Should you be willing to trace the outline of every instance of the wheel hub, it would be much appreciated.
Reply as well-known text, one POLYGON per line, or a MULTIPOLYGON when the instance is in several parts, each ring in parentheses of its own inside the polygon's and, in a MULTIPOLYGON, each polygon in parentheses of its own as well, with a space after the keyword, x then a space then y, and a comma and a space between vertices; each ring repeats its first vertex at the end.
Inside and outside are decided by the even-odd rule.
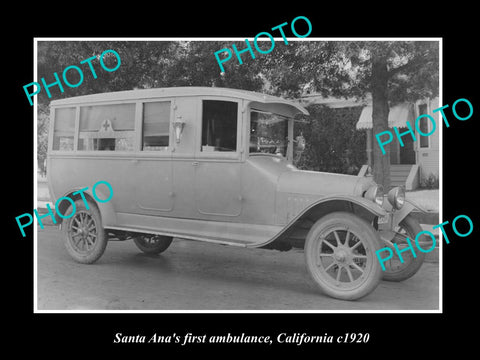
POLYGON ((79 228, 78 232, 84 239, 88 234, 88 232, 86 228, 85 227, 80 227, 82 228, 79 228))
POLYGON ((339 250, 335 252, 334 256, 337 261, 341 262, 345 262, 347 254, 346 253, 344 250, 339 250))
POLYGON ((352 260, 351 251, 349 251, 349 249, 342 247, 337 247, 339 248, 335 249, 333 256, 335 260, 339 263, 344 264, 349 264, 351 261, 352 260))

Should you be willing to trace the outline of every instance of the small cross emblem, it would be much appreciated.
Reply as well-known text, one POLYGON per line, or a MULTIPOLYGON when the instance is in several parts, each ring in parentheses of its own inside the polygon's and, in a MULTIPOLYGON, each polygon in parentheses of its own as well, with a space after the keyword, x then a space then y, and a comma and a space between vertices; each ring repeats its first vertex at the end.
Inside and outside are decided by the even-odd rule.
POLYGON ((102 128, 104 132, 110 131, 114 131, 113 130, 111 123, 109 119, 106 119, 102 122, 101 127, 102 128))

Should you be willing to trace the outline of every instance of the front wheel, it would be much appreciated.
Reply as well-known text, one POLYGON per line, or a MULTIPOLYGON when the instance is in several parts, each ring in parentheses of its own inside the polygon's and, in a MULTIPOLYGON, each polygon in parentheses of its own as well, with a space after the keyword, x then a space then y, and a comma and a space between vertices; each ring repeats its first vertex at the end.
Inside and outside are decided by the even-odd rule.
POLYGON ((381 280, 381 266, 375 255, 376 251, 380 249, 380 240, 377 234, 370 224, 353 214, 344 212, 336 212, 327 215, 318 220, 311 228, 306 238, 305 247, 305 258, 308 271, 318 287, 325 293, 335 298, 346 300, 354 300, 365 296, 374 290, 381 280))
MULTIPOLYGON (((416 257, 413 257, 412 252, 410 251, 402 253, 402 259, 398 256, 397 252, 394 251, 392 258, 384 263, 385 269, 383 273, 383 280, 397 282, 405 280, 411 277, 418 272, 424 261, 426 255, 425 252, 416 251, 415 253, 416 257)), ((396 234, 392 242, 397 244, 398 248, 402 249, 408 246, 406 239, 409 238, 412 244, 414 242, 417 234, 422 231, 422 229, 417 220, 410 214, 403 219, 395 230, 396 234)), ((426 239, 424 235, 422 239, 426 239)))

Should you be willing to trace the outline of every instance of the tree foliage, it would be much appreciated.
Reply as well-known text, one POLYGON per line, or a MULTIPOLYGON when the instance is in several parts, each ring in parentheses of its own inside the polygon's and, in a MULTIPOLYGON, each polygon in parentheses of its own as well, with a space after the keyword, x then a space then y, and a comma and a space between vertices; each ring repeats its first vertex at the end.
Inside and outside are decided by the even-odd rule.
POLYGON ((365 146, 366 136, 365 132, 356 131, 355 125, 359 118, 362 108, 360 107, 351 107, 339 109, 333 109, 323 105, 314 104, 307 107, 312 121, 310 121, 297 125, 296 133, 302 133, 306 141, 306 147, 296 166, 301 169, 348 174, 356 175, 366 160, 365 146))
MULTIPOLYGON (((230 60, 224 63, 225 70, 222 74, 213 53, 223 48, 230 48, 234 42, 238 49, 244 49, 247 43, 240 41, 39 41, 38 46, 38 79, 45 77, 46 83, 52 83, 54 71, 60 76, 66 67, 72 65, 82 68, 84 75, 83 83, 75 88, 65 87, 63 94, 57 87, 51 87, 52 99, 95 93, 146 88, 180 86, 206 86, 227 87, 257 91, 296 99, 303 95, 312 94, 350 98, 363 98, 368 94, 372 94, 374 131, 387 130, 388 107, 400 102, 436 96, 438 92, 438 43, 429 41, 289 41, 288 46, 278 40, 272 52, 265 54, 257 54, 253 60, 248 52, 241 55, 244 64, 239 64, 234 54, 230 60), (114 72, 105 72, 97 62, 94 66, 98 77, 94 79, 86 64, 80 65, 81 61, 94 56, 98 57, 106 49, 114 49, 121 56, 121 66, 114 72)), ((315 111, 311 119, 311 144, 317 144, 317 150, 310 154, 311 163, 302 165, 312 168, 322 167, 326 155, 321 156, 325 144, 320 139, 331 136, 330 127, 343 131, 340 124, 324 122, 323 115, 327 110, 315 111)), ((374 173, 378 182, 388 186, 389 156, 378 156, 378 144, 374 149, 374 173)), ((48 113, 49 99, 44 90, 37 97, 41 112, 48 113)), ((68 77, 72 84, 76 82, 75 75, 72 71, 68 77)), ((39 156, 44 153, 44 144, 39 144, 39 156)), ((44 132, 46 127, 39 125, 39 137, 44 132)))
MULTIPOLYGON (((294 94, 317 93, 327 96, 363 98, 370 93, 373 110, 372 115, 373 135, 387 130, 389 107, 402 102, 434 97, 438 95, 439 87, 439 50, 437 41, 335 41, 331 42, 298 42, 282 55, 269 61, 277 63, 285 72, 278 72, 274 70, 267 76, 280 94, 294 94), (293 71, 298 75, 297 81, 291 81, 293 71)), ((375 181, 383 185, 387 190, 390 186, 390 170, 389 147, 387 145, 387 154, 383 155, 378 144, 374 142, 373 150, 374 160, 373 172, 375 181)), ((275 65, 268 69, 276 69, 275 65)))

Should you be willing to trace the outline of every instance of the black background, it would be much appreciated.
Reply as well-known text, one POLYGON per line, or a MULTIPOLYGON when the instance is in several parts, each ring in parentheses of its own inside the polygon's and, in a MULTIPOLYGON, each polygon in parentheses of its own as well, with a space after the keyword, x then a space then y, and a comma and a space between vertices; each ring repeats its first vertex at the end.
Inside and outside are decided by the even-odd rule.
POLYGON ((2 60, 4 78, 3 87, 3 175, 6 236, 4 236, 3 259, 7 259, 4 274, 6 290, 3 294, 5 319, 2 323, 8 335, 7 344, 22 353, 29 347, 37 355, 66 356, 74 354, 89 357, 104 351, 112 357, 123 354, 137 355, 150 350, 160 357, 168 352, 205 351, 234 355, 245 349, 258 356, 274 349, 283 353, 293 351, 311 351, 314 356, 347 351, 357 354, 389 357, 395 354, 410 356, 441 353, 445 348, 462 349, 462 354, 474 345, 478 331, 473 324, 477 306, 476 286, 478 282, 478 192, 477 185, 479 162, 477 133, 480 110, 478 91, 474 91, 478 81, 478 37, 474 34, 479 22, 474 17, 474 5, 451 4, 420 8, 418 4, 392 3, 388 5, 360 4, 343 4, 327 7, 322 3, 287 3, 270 5, 266 11, 244 3, 200 4, 194 8, 186 3, 160 4, 138 2, 134 4, 111 4, 103 11, 92 5, 55 6, 52 2, 17 11, 18 21, 2 23, 5 44, 2 60), (312 37, 443 37, 443 104, 450 104, 446 111, 451 127, 443 129, 443 220, 452 221, 458 214, 467 214, 472 220, 476 229, 468 238, 458 238, 449 230, 450 244, 444 245, 443 270, 443 314, 437 314, 200 314, 33 314, 33 237, 21 238, 14 217, 33 209, 33 110, 26 101, 22 86, 33 81, 33 37, 196 37, 252 36, 301 15, 308 17, 313 25, 312 37), (192 333, 198 335, 224 335, 228 334, 269 335, 273 338, 280 332, 339 335, 349 332, 371 333, 368 344, 337 345, 333 344, 305 345, 191 345, 187 346, 151 344, 139 345, 120 345, 111 343, 116 332, 150 335, 154 333, 161 335, 192 333), (467 98, 473 104, 474 114, 468 121, 456 121, 451 113, 451 104, 459 98, 467 98))

